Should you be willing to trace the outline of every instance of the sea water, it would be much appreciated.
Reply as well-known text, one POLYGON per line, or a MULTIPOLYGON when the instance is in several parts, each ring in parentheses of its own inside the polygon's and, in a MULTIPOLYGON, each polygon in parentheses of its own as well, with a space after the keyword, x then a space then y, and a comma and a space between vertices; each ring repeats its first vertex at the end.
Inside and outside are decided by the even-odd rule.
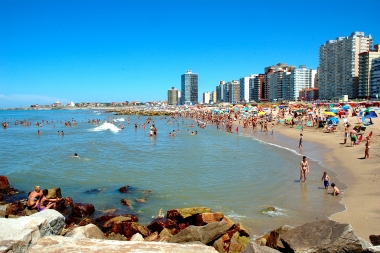
MULTIPOLYGON (((174 121, 168 117, 154 117, 153 120, 158 130, 156 136, 149 137, 149 124, 145 129, 140 126, 148 119, 142 116, 116 116, 104 111, 82 110, 27 110, 23 111, 0 111, 1 122, 9 122, 8 129, 0 129, 0 175, 8 176, 11 186, 22 192, 16 197, 23 198, 36 185, 40 185, 42 189, 60 187, 63 197, 71 196, 75 203, 92 203, 96 210, 95 216, 99 216, 104 212, 114 209, 116 213, 132 213, 138 215, 140 223, 146 225, 157 215, 160 208, 165 211, 176 208, 205 206, 216 212, 222 212, 236 222, 241 222, 250 229, 253 235, 260 235, 285 224, 294 226, 321 219, 326 219, 332 214, 344 210, 344 206, 339 203, 340 198, 332 197, 324 188, 321 179, 324 169, 317 161, 309 160, 310 170, 307 183, 299 183, 299 164, 302 156, 296 151, 282 146, 279 140, 276 145, 268 143, 265 139, 275 138, 271 133, 261 134, 261 138, 257 138, 251 129, 240 129, 239 133, 229 133, 210 124, 204 129, 190 126, 195 123, 187 118, 174 121), (15 120, 32 122, 31 126, 14 125, 15 120), (128 207, 121 204, 123 198, 129 199, 133 205, 128 207), (129 186, 129 192, 122 194, 117 190, 123 186, 129 186), (95 125, 87 122, 98 118, 101 122, 95 125), (275 211, 262 211, 270 206, 275 207, 275 211), (138 203, 138 198, 146 198, 146 203, 138 203), (34 123, 43 121, 42 127, 37 127, 34 123), (64 126, 65 120, 71 122, 72 126, 64 126), (177 131, 175 136, 168 136, 173 130, 177 131), (78 154, 80 158, 73 158, 74 153, 78 154), (64 136, 60 135, 57 131, 64 131, 64 136), (120 128, 119 124, 124 124, 124 129, 120 128)), ((280 134, 276 133, 276 138, 281 139, 280 134)), ((335 175, 330 174, 333 180, 335 175)))

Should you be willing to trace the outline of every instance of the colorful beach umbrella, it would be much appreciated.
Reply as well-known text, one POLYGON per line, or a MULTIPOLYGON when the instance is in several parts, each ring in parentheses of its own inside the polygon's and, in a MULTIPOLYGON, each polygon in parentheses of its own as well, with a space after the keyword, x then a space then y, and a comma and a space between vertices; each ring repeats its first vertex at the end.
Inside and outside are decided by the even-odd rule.
POLYGON ((260 116, 265 115, 267 113, 262 111, 258 113, 260 116))
POLYGON ((330 111, 324 112, 325 115, 331 116, 335 116, 336 114, 330 111))
POLYGON ((373 118, 377 118, 378 117, 375 111, 371 111, 367 113, 366 112, 365 118, 371 118, 369 119, 373 118))

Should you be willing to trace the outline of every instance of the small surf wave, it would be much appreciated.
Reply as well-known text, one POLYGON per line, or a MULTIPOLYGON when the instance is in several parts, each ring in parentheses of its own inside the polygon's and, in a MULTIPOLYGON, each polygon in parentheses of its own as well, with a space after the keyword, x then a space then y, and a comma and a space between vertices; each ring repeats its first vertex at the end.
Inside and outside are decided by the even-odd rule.
POLYGON ((267 211, 262 213, 265 214, 271 217, 277 217, 281 216, 282 217, 287 216, 286 211, 288 210, 284 209, 278 207, 274 207, 275 209, 275 211, 267 211))
POLYGON ((97 132, 109 130, 114 133, 116 133, 122 130, 120 129, 116 126, 110 123, 106 122, 103 123, 99 126, 96 127, 92 129, 89 130, 92 131, 97 132))

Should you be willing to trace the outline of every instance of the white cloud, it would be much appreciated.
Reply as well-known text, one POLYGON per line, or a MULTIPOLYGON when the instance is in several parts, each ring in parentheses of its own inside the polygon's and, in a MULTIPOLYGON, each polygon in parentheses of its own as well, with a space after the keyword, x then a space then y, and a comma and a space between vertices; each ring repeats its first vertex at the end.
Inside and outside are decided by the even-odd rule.
POLYGON ((49 105, 55 103, 53 102, 59 101, 65 104, 67 100, 62 98, 53 97, 37 95, 29 94, 16 94, 8 95, 0 94, 0 108, 8 108, 24 106, 29 106, 33 104, 45 105, 49 105))

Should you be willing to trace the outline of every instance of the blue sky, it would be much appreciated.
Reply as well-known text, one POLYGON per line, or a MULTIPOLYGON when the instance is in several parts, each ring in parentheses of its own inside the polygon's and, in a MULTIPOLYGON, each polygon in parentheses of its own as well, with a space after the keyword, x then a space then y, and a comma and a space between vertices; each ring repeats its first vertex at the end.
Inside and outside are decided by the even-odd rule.
POLYGON ((348 36, 356 30, 372 35, 375 44, 380 43, 380 28, 378 22, 380 2, 376 0, 353 1, 349 0, 294 1, 217 0, 133 0, 45 0, 0 0, 0 108, 26 106, 33 104, 51 104, 58 100, 64 103, 73 102, 151 101, 167 100, 167 90, 173 87, 180 89, 181 75, 190 69, 199 74, 199 101, 203 92, 215 90, 220 80, 231 81, 247 75, 263 73, 265 67, 282 62, 295 66, 306 64, 308 68, 318 68, 318 48, 328 40, 341 36, 348 36))

